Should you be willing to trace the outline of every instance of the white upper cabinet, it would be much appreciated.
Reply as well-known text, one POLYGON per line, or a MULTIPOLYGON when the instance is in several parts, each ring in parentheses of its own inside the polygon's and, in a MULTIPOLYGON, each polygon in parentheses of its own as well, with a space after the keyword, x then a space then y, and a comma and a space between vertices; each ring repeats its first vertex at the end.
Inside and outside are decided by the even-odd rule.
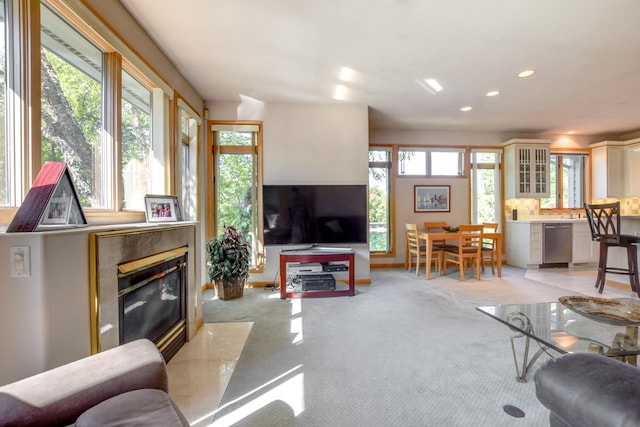
POLYGON ((640 197, 640 139, 633 139, 635 140, 628 141, 625 147, 624 162, 624 193, 626 197, 640 197))
POLYGON ((624 197, 625 189, 625 143, 617 141, 604 141, 591 145, 592 185, 592 198, 596 199, 605 198, 615 198, 624 197))
POLYGON ((537 199, 549 196, 550 156, 550 140, 534 139, 512 139, 503 143, 504 149, 504 163, 505 195, 505 199, 520 198, 533 198, 537 199))

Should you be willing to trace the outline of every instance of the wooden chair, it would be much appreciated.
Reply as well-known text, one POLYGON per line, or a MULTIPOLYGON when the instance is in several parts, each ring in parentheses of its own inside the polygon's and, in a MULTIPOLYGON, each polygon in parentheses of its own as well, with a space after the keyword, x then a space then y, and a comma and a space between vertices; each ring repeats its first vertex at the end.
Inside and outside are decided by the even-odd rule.
POLYGON ((640 236, 628 235, 620 234, 620 201, 615 203, 597 204, 584 204, 592 236, 592 240, 600 243, 598 272, 596 280, 595 287, 599 289, 599 293, 603 292, 607 272, 608 273, 617 274, 621 274, 629 276, 631 288, 640 296, 640 285, 638 277, 637 252, 637 248, 636 243, 640 242, 640 236), (608 267, 607 262, 608 249, 612 247, 626 247, 628 268, 608 267))
POLYGON ((441 268, 443 256, 443 252, 442 249, 433 248, 431 260, 426 260, 426 245, 420 243, 418 236, 418 231, 417 224, 406 223, 405 225, 406 229, 406 246, 407 250, 406 255, 406 261, 407 269, 411 271, 412 261, 414 257, 416 260, 416 276, 418 275, 421 261, 425 263, 426 268, 431 268, 432 261, 435 261, 435 265, 436 271, 441 272, 441 268))
MULTIPOLYGON (((442 228, 447 226, 447 223, 443 221, 437 222, 424 222, 424 226, 426 231, 432 230, 443 231, 442 228)), ((434 240, 433 243, 433 247, 436 248, 443 249, 448 246, 453 246, 451 245, 447 245, 445 240, 434 240)))
MULTIPOLYGON (((438 221, 430 222, 426 221, 428 222, 424 222, 424 227, 427 232, 431 230, 440 232, 445 231, 442 229, 448 225, 445 221, 438 221)), ((451 247, 455 247, 455 245, 448 245, 445 240, 434 240, 432 246, 434 250, 444 251, 447 246, 451 247)), ((442 265, 437 268, 440 273, 442 270, 442 265)), ((441 256, 441 261, 443 258, 441 256)))
POLYGON ((483 224, 460 224, 459 229, 458 244, 454 247, 444 248, 443 268, 446 273, 447 263, 457 264, 460 272, 460 279, 464 281, 467 266, 472 260, 475 265, 477 280, 480 280, 482 258, 483 224))
MULTIPOLYGON (((495 271, 494 267, 495 261, 495 240, 491 238, 483 238, 482 249, 482 270, 484 273, 485 260, 489 260, 491 266, 492 272, 495 276, 495 271)), ((496 232, 498 227, 498 223, 493 223, 483 222, 483 233, 492 233, 496 232)))

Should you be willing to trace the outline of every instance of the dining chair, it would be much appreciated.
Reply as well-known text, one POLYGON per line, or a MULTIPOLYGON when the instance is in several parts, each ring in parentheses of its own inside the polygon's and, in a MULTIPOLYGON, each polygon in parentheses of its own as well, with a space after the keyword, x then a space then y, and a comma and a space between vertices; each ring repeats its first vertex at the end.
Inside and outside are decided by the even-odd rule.
MULTIPOLYGON (((424 222, 424 227, 426 231, 433 230, 442 231, 443 227, 447 227, 448 224, 444 221, 439 221, 435 222, 424 222)), ((447 245, 445 240, 433 240, 433 247, 435 248, 444 249, 447 245)))
MULTIPOLYGON (((495 239, 486 237, 483 237, 482 246, 482 269, 483 273, 485 269, 485 260, 489 260, 490 262, 492 272, 495 276, 495 271, 494 267, 495 261, 495 239)), ((483 222, 483 233, 495 233, 498 228, 498 223, 483 222)))
POLYGON ((599 256, 598 271, 595 286, 601 294, 603 291, 607 273, 627 275, 629 279, 632 290, 640 296, 640 285, 638 277, 637 252, 637 248, 636 244, 640 242, 640 236, 620 234, 620 201, 614 203, 596 204, 583 203, 586 212, 592 236, 592 240, 599 242, 599 256), (612 247, 626 247, 628 268, 611 267, 607 266, 607 261, 608 249, 612 247))
POLYGON ((472 261, 475 265, 477 280, 480 280, 482 257, 482 250, 483 232, 484 226, 481 224, 460 224, 458 236, 458 244, 453 247, 448 247, 444 249, 443 266, 443 272, 446 272, 447 262, 458 265, 461 281, 464 281, 466 270, 469 262, 472 261))
POLYGON ((416 276, 418 275, 420 267, 420 263, 424 262, 426 268, 430 269, 432 262, 435 262, 435 268, 437 272, 441 272, 443 253, 442 249, 434 248, 433 247, 431 260, 426 260, 426 245, 421 243, 418 236, 418 229, 417 224, 409 223, 405 224, 406 230, 406 248, 407 246, 406 259, 407 269, 411 270, 413 258, 416 258, 416 276))

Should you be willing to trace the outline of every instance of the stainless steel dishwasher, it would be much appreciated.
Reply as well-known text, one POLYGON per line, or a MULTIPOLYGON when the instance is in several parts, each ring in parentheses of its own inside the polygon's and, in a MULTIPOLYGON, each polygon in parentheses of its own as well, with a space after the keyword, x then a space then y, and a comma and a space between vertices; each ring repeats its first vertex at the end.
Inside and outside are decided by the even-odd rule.
POLYGON ((543 262, 542 267, 567 267, 572 259, 572 223, 545 223, 543 226, 543 262))

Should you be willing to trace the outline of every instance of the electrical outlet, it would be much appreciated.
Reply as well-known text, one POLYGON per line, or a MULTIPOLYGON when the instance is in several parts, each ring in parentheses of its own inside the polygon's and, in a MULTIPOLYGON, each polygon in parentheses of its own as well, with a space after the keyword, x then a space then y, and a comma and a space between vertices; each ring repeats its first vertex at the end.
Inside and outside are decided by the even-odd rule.
POLYGON ((26 246, 11 246, 10 249, 10 255, 11 277, 31 277, 30 264, 30 247, 26 246))

